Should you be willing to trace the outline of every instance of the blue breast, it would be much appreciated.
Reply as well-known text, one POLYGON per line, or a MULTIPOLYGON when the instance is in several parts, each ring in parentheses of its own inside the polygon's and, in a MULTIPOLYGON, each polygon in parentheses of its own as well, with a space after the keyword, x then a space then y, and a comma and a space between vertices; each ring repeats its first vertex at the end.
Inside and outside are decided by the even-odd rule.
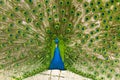
POLYGON ((60 51, 58 46, 57 46, 54 51, 54 56, 52 60, 50 65, 50 69, 55 69, 64 70, 64 64, 60 55, 60 51))

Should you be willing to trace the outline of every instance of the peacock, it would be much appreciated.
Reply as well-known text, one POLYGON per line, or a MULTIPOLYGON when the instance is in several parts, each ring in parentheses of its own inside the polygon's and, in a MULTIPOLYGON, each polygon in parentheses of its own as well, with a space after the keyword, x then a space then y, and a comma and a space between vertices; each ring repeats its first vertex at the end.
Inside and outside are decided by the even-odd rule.
POLYGON ((19 80, 23 80, 34 75, 42 72, 46 70, 51 70, 55 69, 64 70, 68 70, 79 75, 89 78, 93 80, 120 80, 120 0, 0 0, 0 76, 0 80, 12 80, 10 79, 19 80), (1 76, 6 75, 3 77, 1 76))

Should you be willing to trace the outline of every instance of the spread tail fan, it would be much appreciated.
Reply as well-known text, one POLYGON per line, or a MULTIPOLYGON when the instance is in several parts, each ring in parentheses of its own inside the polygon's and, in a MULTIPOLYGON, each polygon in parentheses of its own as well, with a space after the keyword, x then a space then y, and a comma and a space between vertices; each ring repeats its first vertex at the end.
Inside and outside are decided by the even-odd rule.
MULTIPOLYGON (((120 0, 0 0, 0 76, 4 75, 4 78, 1 80, 10 80, 10 78, 14 78, 16 80, 20 80, 32 76, 36 74, 54 67, 51 67, 52 63, 51 60, 56 61, 55 54, 59 54, 59 58, 64 62, 60 62, 65 66, 62 65, 65 69, 73 72, 82 76, 90 78, 94 80, 120 80, 120 23, 120 0), (59 41, 59 44, 54 41, 57 37, 59 41)), ((57 67, 61 66, 61 65, 57 66, 57 67)))
MULTIPOLYGON (((48 47, 46 29, 48 26, 43 19, 44 15, 47 12, 44 10, 44 6, 46 5, 42 5, 43 1, 40 2, 36 1, 34 3, 30 1, 12 0, 0 0, 0 70, 1 68, 0 74, 5 74, 6 77, 14 77, 16 76, 22 78, 22 79, 33 75, 37 73, 41 72, 48 69, 50 61, 50 51, 48 47), (9 75, 8 73, 9 71, 9 75)), ((46 18, 44 18, 44 19, 48 19, 46 18)))

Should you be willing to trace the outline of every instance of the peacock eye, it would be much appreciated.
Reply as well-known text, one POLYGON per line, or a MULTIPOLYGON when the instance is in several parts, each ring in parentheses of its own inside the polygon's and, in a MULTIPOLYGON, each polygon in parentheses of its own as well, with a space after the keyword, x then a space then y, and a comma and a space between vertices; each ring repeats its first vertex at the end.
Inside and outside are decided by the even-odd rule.
POLYGON ((48 4, 49 2, 49 0, 45 0, 45 4, 48 4))
POLYGON ((55 25, 55 29, 57 30, 61 27, 59 25, 55 25))
POLYGON ((47 8, 47 10, 45 10, 49 13, 51 11, 50 8, 47 8))
POLYGON ((96 36, 95 39, 98 40, 99 38, 100 37, 96 36))
POLYGON ((90 34, 93 35, 94 33, 94 31, 91 31, 90 34))
POLYGON ((88 2, 84 2, 83 7, 87 7, 89 4, 88 2))
POLYGON ((48 20, 50 23, 52 21, 52 17, 49 17, 48 20))
POLYGON ((88 21, 90 19, 89 16, 86 16, 85 19, 85 21, 88 21))
POLYGON ((13 34, 8 35, 11 37, 13 37, 13 34))
POLYGON ((13 18, 15 16, 14 13, 10 13, 10 17, 13 18))
POLYGON ((109 10, 108 13, 109 14, 112 12, 109 10))
POLYGON ((62 22, 67 22, 67 19, 66 18, 62 18, 62 22))
POLYGON ((96 20, 98 19, 98 15, 96 14, 92 17, 96 20))
POLYGON ((103 23, 106 24, 106 20, 104 18, 103 23))
POLYGON ((113 18, 111 15, 109 18, 110 22, 113 18))
POLYGON ((76 16, 79 16, 83 13, 79 11, 78 11, 76 14, 76 16))
POLYGON ((21 32, 20 30, 17 31, 19 35, 21 32))
POLYGON ((90 12, 90 9, 86 9, 85 13, 86 11, 86 14, 90 12))
POLYGON ((61 11, 62 14, 65 14, 65 10, 63 8, 61 11))
POLYGON ((39 16, 42 17, 43 17, 43 13, 40 13, 39 16))
POLYGON ((70 3, 68 0, 67 2, 68 6, 70 3))
POLYGON ((85 44, 86 40, 82 39, 81 42, 83 44, 85 44))
POLYGON ((2 19, 4 21, 6 21, 7 17, 5 16, 3 16, 2 19))
POLYGON ((74 10, 72 8, 70 11, 70 14, 74 14, 74 10))
POLYGON ((112 10, 117 11, 117 7, 113 7, 115 8, 112 10))
POLYGON ((100 7, 99 10, 102 10, 104 8, 100 7))
POLYGON ((19 6, 15 7, 15 11, 19 11, 19 7, 17 7, 19 6))
POLYGON ((93 3, 91 1, 90 5, 93 6, 93 3))
POLYGON ((37 7, 40 8, 42 7, 41 3, 37 3, 37 7))
POLYGON ((41 22, 35 22, 35 27, 39 28, 41 26, 40 23, 41 22))
POLYGON ((18 20, 17 23, 20 24, 23 22, 20 20, 18 20))
POLYGON ((37 12, 35 11, 37 10, 32 10, 33 13, 37 12))
POLYGON ((35 34, 35 38, 39 38, 39 34, 35 34))
POLYGON ((68 24, 68 28, 72 28, 73 26, 71 22, 69 23, 68 24))
POLYGON ((67 28, 66 33, 70 33, 71 32, 70 28, 67 28))
POLYGON ((43 21, 43 17, 40 17, 39 20, 42 21, 43 21))
POLYGON ((58 2, 61 4, 63 4, 63 2, 58 2))
POLYGON ((51 34, 52 33, 50 29, 48 29, 47 28, 46 33, 51 34))
POLYGON ((100 3, 101 2, 96 3, 99 5, 100 3))
POLYGON ((31 18, 27 18, 26 22, 27 21, 29 23, 33 20, 31 18))
POLYGON ((55 16, 53 17, 58 18, 59 15, 57 13, 53 15, 55 16))
POLYGON ((95 9, 95 8, 93 8, 92 10, 94 13, 95 9))
POLYGON ((106 5, 107 6, 109 6, 108 2, 106 5))
POLYGON ((82 36, 81 32, 80 34, 79 32, 77 35, 78 38, 81 38, 82 36))
POLYGON ((56 9, 56 5, 55 6, 54 4, 53 9, 56 9))
POLYGON ((23 12, 24 16, 28 16, 29 12, 27 11, 25 11, 23 12))
POLYGON ((104 13, 100 14, 103 16, 104 16, 104 13))
POLYGON ((10 23, 9 26, 12 27, 14 26, 14 23, 10 23))
POLYGON ((111 4, 115 3, 114 2, 114 0, 110 0, 111 4))
POLYGON ((28 27, 26 27, 27 32, 30 28, 28 27))

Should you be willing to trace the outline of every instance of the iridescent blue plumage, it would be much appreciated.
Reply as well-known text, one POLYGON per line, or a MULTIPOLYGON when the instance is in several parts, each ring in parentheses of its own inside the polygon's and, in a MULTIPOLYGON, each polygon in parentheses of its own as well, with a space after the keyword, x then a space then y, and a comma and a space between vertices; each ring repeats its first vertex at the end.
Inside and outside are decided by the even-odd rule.
POLYGON ((55 69, 64 70, 64 64, 60 55, 60 51, 58 46, 58 42, 59 42, 57 38, 55 40, 56 45, 57 45, 54 51, 54 56, 52 60, 50 65, 50 69, 55 69))

